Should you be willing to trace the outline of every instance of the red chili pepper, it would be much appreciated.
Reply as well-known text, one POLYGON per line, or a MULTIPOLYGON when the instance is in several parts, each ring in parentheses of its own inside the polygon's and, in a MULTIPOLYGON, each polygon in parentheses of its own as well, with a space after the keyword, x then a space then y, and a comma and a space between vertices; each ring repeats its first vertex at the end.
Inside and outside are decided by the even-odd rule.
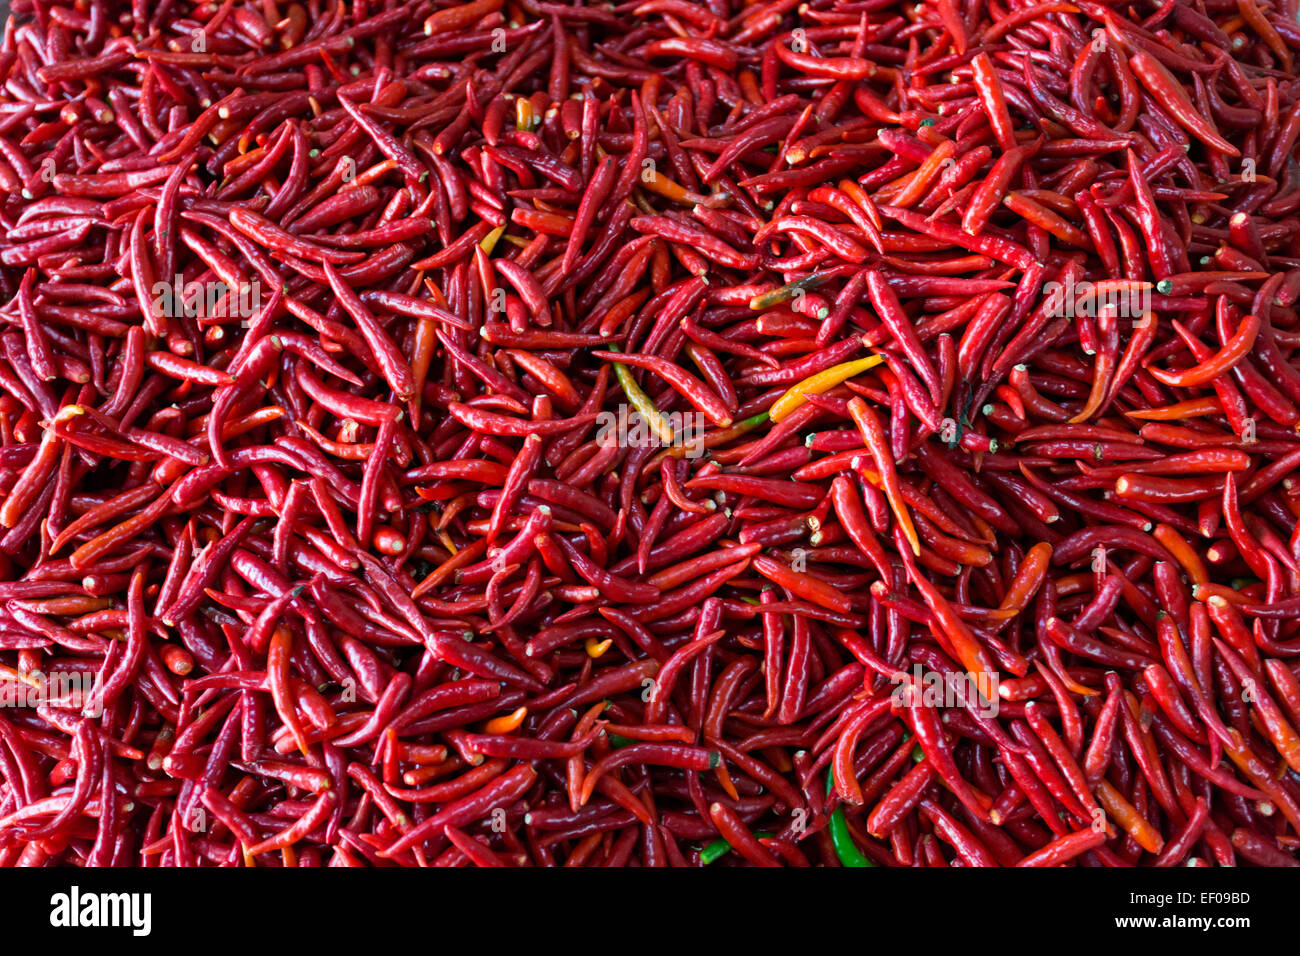
POLYGON ((1295 1, 1133 10, 1056 0, 1016 7, 753 4, 735 16, 715 4, 645 0, 623 9, 484 0, 460 5, 259 9, 136 6, 109 23, 103 4, 48 4, 9 25, 0 59, 0 286, 8 318, 0 344, 0 680, 22 690, 47 671, 84 673, 108 705, 92 717, 74 700, 0 719, 0 865, 253 865, 275 849, 284 865, 688 865, 724 852, 730 865, 1284 865, 1296 857, 1300 803, 1277 767, 1300 772, 1295 452, 1300 110, 1290 87, 1295 1), (818 391, 799 386, 872 361, 878 368, 818 391), (206 50, 170 49, 177 32, 203 37, 206 50), (987 696, 932 700, 972 681, 987 696))
POLYGON ((1212 122, 1200 114, 1189 98, 1184 88, 1162 63, 1149 53, 1142 50, 1135 50, 1129 57, 1129 64, 1142 83, 1173 116, 1175 120, 1200 140, 1229 156, 1239 156, 1240 152, 1214 129, 1212 122))

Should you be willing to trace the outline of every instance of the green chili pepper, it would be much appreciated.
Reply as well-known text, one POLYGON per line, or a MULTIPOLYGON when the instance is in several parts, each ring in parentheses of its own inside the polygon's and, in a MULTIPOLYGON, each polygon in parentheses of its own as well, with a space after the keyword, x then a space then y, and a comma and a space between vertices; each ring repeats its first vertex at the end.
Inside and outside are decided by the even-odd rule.
MULTIPOLYGON (((621 363, 613 362, 614 368, 617 379, 628 401, 647 423, 661 441, 669 445, 674 444, 676 437, 672 426, 663 414, 635 381, 629 369, 621 363)), ((612 344, 609 351, 617 351, 612 344)))
POLYGON ((829 829, 833 846, 842 865, 846 867, 874 867, 878 865, 864 855, 856 846, 848 827, 842 808, 837 808, 830 817, 829 829))
POLYGON ((700 852, 699 858, 702 866, 707 866, 719 859, 731 850, 730 844, 726 841, 722 839, 718 839, 704 847, 700 852))
MULTIPOLYGON (((878 865, 861 852, 856 845, 848 827, 843 808, 838 807, 830 816, 829 828, 832 844, 842 865, 846 867, 874 867, 878 865)), ((832 776, 828 772, 826 792, 829 796, 833 785, 832 776)))
MULTIPOLYGON (((699 855, 701 865, 706 866, 716 861, 732 850, 731 846, 725 839, 718 839, 702 848, 699 855)), ((761 831, 754 831, 755 837, 766 838, 772 837, 772 833, 761 831)))

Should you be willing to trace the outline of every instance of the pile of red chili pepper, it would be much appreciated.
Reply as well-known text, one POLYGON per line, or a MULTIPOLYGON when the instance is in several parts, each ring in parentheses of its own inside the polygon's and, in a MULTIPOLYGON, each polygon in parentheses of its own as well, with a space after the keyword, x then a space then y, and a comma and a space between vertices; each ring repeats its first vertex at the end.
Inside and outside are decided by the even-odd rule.
POLYGON ((516 0, 16 0, 0 46, 0 845, 5 866, 1296 865, 1300 841, 1300 178, 1296 0, 758 0, 651 0, 582 4, 516 0))

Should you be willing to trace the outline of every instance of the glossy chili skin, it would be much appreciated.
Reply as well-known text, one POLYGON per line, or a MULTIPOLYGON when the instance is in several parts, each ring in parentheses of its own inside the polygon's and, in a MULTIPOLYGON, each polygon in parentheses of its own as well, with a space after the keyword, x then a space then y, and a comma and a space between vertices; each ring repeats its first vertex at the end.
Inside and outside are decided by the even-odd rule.
POLYGON ((36 694, 50 674, 84 682, 33 707, 0 708, 0 865, 716 866, 1275 865, 1294 863, 1300 822, 1299 648, 1300 313, 1300 111, 1293 2, 1111 7, 1053 1, 1026 5, 645 1, 610 7, 482 0, 461 4, 109 4, 19 0, 0 46, 0 501, 0 688, 36 694))

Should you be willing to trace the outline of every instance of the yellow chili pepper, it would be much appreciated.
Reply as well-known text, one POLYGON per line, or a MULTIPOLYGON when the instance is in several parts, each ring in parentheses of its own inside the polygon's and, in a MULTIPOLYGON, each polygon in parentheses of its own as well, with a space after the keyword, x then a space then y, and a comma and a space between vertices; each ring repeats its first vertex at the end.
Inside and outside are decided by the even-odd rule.
POLYGON ((516 112, 516 126, 517 130, 526 131, 532 129, 534 118, 532 104, 530 100, 524 97, 520 97, 515 100, 516 112))
POLYGON ((807 395, 824 393, 847 380, 882 363, 884 359, 878 355, 873 355, 866 358, 850 361, 836 365, 815 374, 794 385, 776 401, 769 411, 770 419, 774 422, 780 421, 805 402, 807 395))
POLYGON ((438 528, 437 534, 441 542, 453 557, 459 552, 452 538, 446 533, 444 529, 438 528))
POLYGON ((481 249, 490 256, 497 243, 505 231, 506 226, 499 226, 490 231, 479 243, 481 249))
POLYGON ((634 380, 629 369, 621 363, 613 362, 613 366, 619 383, 628 401, 644 419, 663 443, 670 446, 675 445, 676 437, 673 427, 649 397, 634 380))

